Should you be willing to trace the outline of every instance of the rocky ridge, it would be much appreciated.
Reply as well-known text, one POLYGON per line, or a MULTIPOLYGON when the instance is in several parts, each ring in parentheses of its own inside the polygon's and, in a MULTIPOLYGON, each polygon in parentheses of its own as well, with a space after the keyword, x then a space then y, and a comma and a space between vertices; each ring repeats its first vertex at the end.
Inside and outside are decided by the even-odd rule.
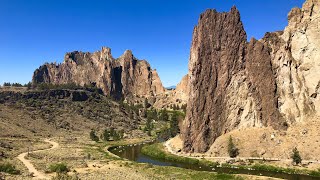
POLYGON ((294 8, 289 14, 289 25, 283 32, 267 33, 263 39, 259 40, 251 39, 249 43, 241 21, 239 12, 234 6, 229 13, 219 13, 215 10, 208 10, 201 15, 198 24, 194 29, 189 65, 189 97, 186 118, 183 123, 181 129, 184 145, 184 150, 188 152, 206 152, 218 137, 235 129, 255 127, 271 127, 275 129, 282 130, 320 112, 319 99, 320 65, 318 61, 320 54, 317 50, 320 46, 319 15, 320 2, 316 0, 307 0, 302 9, 294 8))
POLYGON ((101 51, 94 52, 94 53, 74 51, 75 52, 66 53, 63 64, 47 63, 43 65, 35 71, 32 80, 33 84, 45 83, 58 84, 63 84, 74 83, 82 86, 91 84, 95 84, 97 87, 102 89, 105 95, 110 95, 118 99, 124 98, 130 96, 139 96, 150 97, 159 95, 164 93, 165 91, 156 70, 152 70, 148 62, 144 60, 139 60, 133 56, 132 52, 128 50, 120 57, 117 60, 112 57, 110 48, 102 47, 101 51))
MULTIPOLYGON (((9 136, 10 134, 15 134, 23 131, 27 131, 31 128, 30 125, 19 125, 20 124, 45 124, 46 129, 42 131, 37 130, 38 133, 43 134, 48 132, 53 133, 52 128, 56 128, 56 130, 66 130, 74 132, 78 132, 81 131, 86 132, 91 129, 100 130, 112 127, 116 129, 121 129, 129 134, 133 131, 137 131, 139 124, 143 122, 143 118, 139 116, 139 112, 127 106, 126 107, 114 101, 97 91, 84 90, 58 89, 51 89, 53 90, 32 91, 20 92, 6 91, 0 92, 0 107, 7 110, 1 111, 0 116, 3 123, 1 127, 5 124, 14 122, 18 124, 19 128, 16 131, 14 126, 8 129, 4 128, 4 131, 0 133, 1 136, 9 136), (20 114, 24 114, 24 117, 17 118, 15 114, 6 113, 6 111, 18 112, 20 114), (30 119, 27 121, 23 120, 25 119, 30 119)), ((40 125, 39 128, 44 129, 40 125)), ((38 125, 33 126, 38 127, 38 125)))

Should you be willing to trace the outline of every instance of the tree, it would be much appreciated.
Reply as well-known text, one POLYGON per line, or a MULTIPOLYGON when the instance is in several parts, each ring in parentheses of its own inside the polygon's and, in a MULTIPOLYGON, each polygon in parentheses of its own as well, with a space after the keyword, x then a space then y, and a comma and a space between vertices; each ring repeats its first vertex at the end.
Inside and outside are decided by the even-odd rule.
POLYGON ((231 136, 229 137, 228 146, 228 153, 231 158, 234 158, 238 156, 239 154, 239 150, 235 145, 233 142, 233 140, 231 136))
POLYGON ((163 109, 161 113, 161 115, 160 119, 163 121, 168 121, 169 117, 166 109, 163 109))
POLYGON ((21 87, 23 86, 19 83, 12 83, 12 86, 15 87, 21 87))
POLYGON ((4 82, 3 86, 11 86, 11 83, 9 82, 4 82))
POLYGON ((146 108, 146 109, 150 107, 151 107, 151 103, 150 105, 147 98, 145 98, 144 101, 144 108, 146 108))
POLYGON ((295 147, 292 152, 291 159, 292 157, 293 163, 295 163, 297 165, 301 163, 302 161, 302 159, 299 152, 296 147, 295 147))
POLYGON ((91 130, 90 135, 90 139, 97 142, 99 141, 99 138, 96 134, 94 130, 91 130))
POLYGON ((124 129, 120 130, 118 134, 119 134, 120 139, 123 139, 124 137, 124 130, 122 130, 124 129))
POLYGON ((115 141, 122 139, 123 139, 124 135, 124 130, 120 130, 119 132, 117 131, 113 128, 112 127, 109 131, 109 129, 105 129, 102 135, 101 136, 104 141, 110 141, 111 139, 115 141))
POLYGON ((107 129, 105 129, 102 136, 104 141, 109 141, 111 136, 110 131, 107 129))
POLYGON ((156 109, 153 109, 152 114, 152 116, 154 120, 158 120, 158 113, 156 109))
POLYGON ((171 137, 172 137, 176 136, 179 132, 179 121, 178 117, 179 117, 177 113, 178 112, 174 112, 171 117, 170 126, 170 133, 171 137))
POLYGON ((29 81, 28 83, 24 85, 25 88, 26 86, 28 90, 31 89, 32 85, 31 81, 30 83, 29 81))
POLYGON ((147 132, 148 135, 151 136, 151 132, 153 128, 153 125, 152 120, 149 116, 147 119, 146 125, 144 129, 144 132, 147 132))
POLYGON ((149 111, 147 111, 147 118, 154 119, 154 120, 158 120, 158 115, 156 114, 158 114, 156 110, 157 109, 152 109, 149 111))

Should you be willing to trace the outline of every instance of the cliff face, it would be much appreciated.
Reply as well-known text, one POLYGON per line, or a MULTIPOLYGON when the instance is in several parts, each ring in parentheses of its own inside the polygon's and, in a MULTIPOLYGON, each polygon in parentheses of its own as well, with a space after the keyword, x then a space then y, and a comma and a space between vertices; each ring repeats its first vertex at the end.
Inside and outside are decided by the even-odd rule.
POLYGON ((188 96, 189 92, 188 93, 189 87, 188 89, 189 83, 189 79, 188 75, 185 75, 182 79, 178 85, 177 83, 176 89, 174 91, 174 95, 176 99, 181 99, 184 104, 186 104, 188 100, 188 96))
POLYGON ((189 80, 188 75, 185 75, 182 79, 178 85, 177 83, 176 89, 172 90, 166 90, 165 94, 164 94, 161 96, 156 98, 155 102, 152 106, 158 109, 164 108, 169 109, 170 109, 174 106, 177 106, 181 108, 181 107, 186 105, 188 100, 188 89, 189 91, 188 85, 189 80))
POLYGON ((188 88, 187 89, 188 85, 189 81, 188 83, 189 78, 188 75, 185 75, 179 83, 177 84, 176 89, 177 91, 186 92, 187 92, 188 88))
POLYGON ((147 61, 137 59, 133 56, 132 52, 127 50, 120 58, 114 59, 111 54, 111 49, 103 47, 102 50, 94 53, 86 53, 77 51, 66 54, 64 62, 58 65, 54 64, 45 64, 35 71, 33 77, 33 83, 49 83, 58 84, 75 83, 82 86, 86 84, 96 83, 97 87, 101 88, 106 95, 111 95, 117 98, 129 96, 146 96, 144 97, 155 96, 164 93, 164 89, 156 71, 152 69, 147 61))
POLYGON ((289 25, 284 32, 269 33, 260 41, 253 39, 248 43, 238 10, 234 7, 227 13, 219 13, 214 10, 208 10, 200 16, 199 22, 194 30, 189 63, 189 97, 186 118, 181 128, 185 151, 192 152, 205 152, 216 139, 221 135, 238 128, 271 126, 275 129, 286 129, 288 125, 300 121, 314 112, 320 112, 315 104, 319 104, 319 99, 320 75, 319 52, 316 50, 320 48, 320 33, 318 28, 320 20, 319 15, 319 0, 308 0, 302 9, 293 9, 289 16, 289 25))
POLYGON ((271 33, 267 33, 266 35, 261 41, 269 47, 272 61, 272 66, 274 70, 278 89, 278 102, 279 110, 284 116, 288 123, 292 123, 304 121, 310 113, 320 115, 320 99, 319 95, 320 79, 320 32, 319 28, 320 22, 320 1, 316 0, 307 0, 304 4, 302 9, 296 8, 292 9, 288 16, 288 25, 283 32, 271 33))

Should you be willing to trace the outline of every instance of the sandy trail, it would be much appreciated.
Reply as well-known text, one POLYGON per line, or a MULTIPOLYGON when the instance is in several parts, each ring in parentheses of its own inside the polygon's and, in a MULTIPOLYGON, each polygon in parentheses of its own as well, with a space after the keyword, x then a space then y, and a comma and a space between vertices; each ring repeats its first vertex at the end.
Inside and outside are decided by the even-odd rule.
MULTIPOLYGON (((50 179, 51 177, 46 175, 43 173, 38 171, 31 162, 30 160, 25 159, 25 156, 29 153, 27 152, 20 154, 17 158, 27 167, 30 173, 32 173, 35 179, 50 179)), ((44 141, 51 144, 53 146, 47 149, 32 151, 30 153, 42 152, 43 151, 55 149, 59 147, 59 144, 55 142, 48 140, 50 139, 45 139, 44 141)))

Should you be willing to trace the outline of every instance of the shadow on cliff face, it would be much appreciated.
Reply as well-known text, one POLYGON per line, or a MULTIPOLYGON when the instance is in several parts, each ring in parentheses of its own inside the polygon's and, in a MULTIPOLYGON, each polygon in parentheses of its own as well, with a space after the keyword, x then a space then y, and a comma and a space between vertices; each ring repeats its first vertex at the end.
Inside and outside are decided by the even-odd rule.
POLYGON ((112 93, 111 93, 116 100, 120 100, 122 97, 122 88, 123 88, 121 79, 122 75, 122 66, 120 66, 115 68, 114 68, 113 72, 113 76, 112 78, 114 83, 112 89, 112 93))
POLYGON ((49 72, 48 71, 47 65, 42 65, 44 66, 40 66, 39 69, 37 69, 34 73, 33 83, 36 84, 34 83, 39 83, 46 82, 49 72))

